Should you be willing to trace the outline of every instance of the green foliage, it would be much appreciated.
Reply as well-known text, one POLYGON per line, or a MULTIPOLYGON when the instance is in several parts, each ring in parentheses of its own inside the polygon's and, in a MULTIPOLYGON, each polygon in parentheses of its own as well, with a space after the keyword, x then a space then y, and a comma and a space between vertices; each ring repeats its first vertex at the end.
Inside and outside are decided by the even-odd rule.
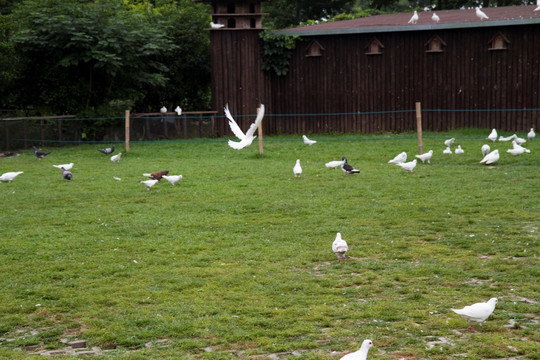
POLYGON ((258 35, 261 41, 262 67, 264 71, 274 72, 277 76, 282 76, 287 74, 289 70, 290 60, 292 56, 292 50, 294 50, 296 43, 301 37, 295 36, 291 36, 283 34, 279 34, 269 31, 263 31, 258 35))

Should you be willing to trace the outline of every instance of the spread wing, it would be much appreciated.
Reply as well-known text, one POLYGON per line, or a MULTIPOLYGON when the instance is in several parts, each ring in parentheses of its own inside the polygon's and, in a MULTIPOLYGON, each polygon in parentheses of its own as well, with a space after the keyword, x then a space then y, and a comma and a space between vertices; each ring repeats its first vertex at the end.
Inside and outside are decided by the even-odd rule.
POLYGON ((250 127, 247 131, 245 136, 249 138, 249 137, 253 137, 255 132, 262 121, 262 120, 264 116, 265 108, 263 104, 261 104, 255 121, 250 127))
POLYGON ((231 130, 235 135, 237 137, 241 140, 243 140, 246 136, 242 131, 232 116, 230 112, 227 104, 224 109, 224 111, 226 116, 229 120, 229 125, 231 129, 231 130))

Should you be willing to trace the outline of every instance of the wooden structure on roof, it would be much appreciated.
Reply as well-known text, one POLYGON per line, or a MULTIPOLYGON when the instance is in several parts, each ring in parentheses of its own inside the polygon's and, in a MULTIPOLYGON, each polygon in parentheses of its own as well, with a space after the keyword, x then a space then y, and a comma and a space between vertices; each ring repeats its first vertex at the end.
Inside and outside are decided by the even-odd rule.
MULTIPOLYGON (((442 131, 458 128, 495 128, 505 131, 521 131, 540 127, 540 19, 540 11, 534 11, 535 6, 513 6, 483 9, 490 19, 482 21, 476 17, 474 9, 437 11, 441 22, 431 20, 431 13, 420 12, 417 24, 408 24, 411 13, 382 15, 284 30, 278 33, 300 36, 290 62, 288 75, 281 76, 261 71, 260 46, 258 39, 259 27, 243 29, 225 27, 211 32, 214 109, 223 114, 223 105, 229 102, 232 114, 253 115, 258 102, 265 103, 267 114, 263 123, 265 133, 295 133, 406 131, 415 129, 414 103, 420 101, 424 110, 424 129, 442 131)), ((215 124, 220 135, 230 135, 226 120, 215 124)), ((217 6, 213 18, 225 25, 227 16, 217 6)), ((247 118, 241 128, 246 128, 254 116, 247 118)), ((260 17, 261 13, 257 10, 253 16, 260 17)), ((230 2, 251 3, 247 0, 230 2)))

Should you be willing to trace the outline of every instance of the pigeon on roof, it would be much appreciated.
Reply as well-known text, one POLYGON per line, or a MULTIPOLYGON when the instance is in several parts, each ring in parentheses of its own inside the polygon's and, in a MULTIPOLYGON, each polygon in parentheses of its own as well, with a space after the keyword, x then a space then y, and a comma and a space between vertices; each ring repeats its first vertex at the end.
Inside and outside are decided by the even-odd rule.
POLYGON ((177 106, 174 111, 175 111, 178 116, 181 116, 182 112, 182 110, 180 106, 177 106))
POLYGON ((164 114, 167 113, 167 109, 164 105, 160 110, 160 113, 164 114))
POLYGON ((236 142, 231 140, 228 141, 228 145, 234 149, 240 150, 250 145, 256 136, 255 132, 262 121, 264 114, 265 108, 263 104, 260 105, 256 118, 254 123, 252 123, 246 133, 244 134, 232 116, 230 112, 227 104, 224 109, 226 117, 229 119, 229 125, 231 130, 240 141, 236 142))
POLYGON ((482 22, 485 19, 489 19, 489 17, 478 7, 475 8, 476 14, 476 15, 482 22))
POLYGON ((212 29, 219 29, 224 27, 226 25, 222 24, 217 24, 213 22, 210 23, 212 29))
POLYGON ((432 20, 437 23, 440 21, 440 17, 434 12, 432 16, 432 20))
POLYGON ((414 13, 408 22, 410 24, 416 24, 419 18, 417 11, 414 11, 414 13))

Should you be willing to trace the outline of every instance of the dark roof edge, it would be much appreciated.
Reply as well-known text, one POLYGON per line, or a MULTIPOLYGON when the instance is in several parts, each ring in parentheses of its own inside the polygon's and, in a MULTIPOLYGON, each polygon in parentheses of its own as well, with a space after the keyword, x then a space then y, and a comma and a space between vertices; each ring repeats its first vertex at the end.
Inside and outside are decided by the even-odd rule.
POLYGON ((489 27, 514 26, 521 25, 540 24, 540 18, 532 18, 530 19, 508 20, 492 21, 469 23, 435 24, 431 25, 417 25, 395 26, 383 26, 365 27, 334 29, 309 29, 309 26, 298 29, 288 29, 275 31, 281 33, 289 35, 306 36, 329 35, 368 33, 395 32, 433 30, 458 29, 489 27))

